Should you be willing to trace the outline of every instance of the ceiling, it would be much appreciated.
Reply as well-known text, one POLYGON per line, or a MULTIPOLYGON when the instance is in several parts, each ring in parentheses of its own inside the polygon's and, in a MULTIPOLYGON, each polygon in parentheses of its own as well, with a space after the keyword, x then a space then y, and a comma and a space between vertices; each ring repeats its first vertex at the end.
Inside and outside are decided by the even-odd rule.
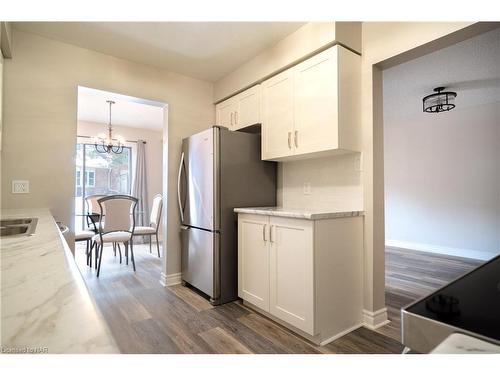
POLYGON ((273 45, 302 26, 305 23, 293 22, 15 22, 14 27, 18 29, 121 58, 166 69, 200 79, 211 81, 215 81, 225 76, 269 46, 273 45))
POLYGON ((446 112, 438 114, 430 114, 422 112, 422 97, 432 93, 435 87, 444 86, 451 91, 457 92, 455 111, 490 103, 500 102, 500 28, 494 30, 466 40, 451 46, 383 71, 384 118, 415 118, 415 116, 446 116, 446 112))
POLYGON ((93 122, 107 124, 109 121, 109 104, 105 101, 110 100, 116 101, 112 106, 112 125, 122 126, 162 131, 163 127, 163 104, 99 90, 83 87, 79 87, 78 92, 78 110, 77 115, 79 121, 93 122))

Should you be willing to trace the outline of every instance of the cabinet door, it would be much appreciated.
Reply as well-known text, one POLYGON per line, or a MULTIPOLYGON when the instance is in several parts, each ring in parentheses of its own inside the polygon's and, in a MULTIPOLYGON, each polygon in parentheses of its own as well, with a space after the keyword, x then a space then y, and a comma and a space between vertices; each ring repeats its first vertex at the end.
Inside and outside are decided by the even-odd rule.
POLYGON ((262 160, 270 160, 286 156, 293 154, 292 143, 293 121, 294 123, 293 108, 293 77, 292 70, 290 69, 281 73, 266 81, 262 85, 262 160))
POLYGON ((295 117, 294 140, 295 154, 301 154, 338 148, 338 111, 337 48, 331 48, 297 65, 294 69, 294 103, 295 117))
POLYGON ((237 104, 233 97, 223 102, 216 105, 216 125, 224 126, 231 130, 234 130, 236 112, 237 108, 237 104))
POLYGON ((257 85, 241 93, 236 96, 237 106, 237 110, 235 113, 235 129, 237 129, 252 125, 257 124, 261 122, 260 117, 260 85, 257 85))
POLYGON ((238 221, 238 296, 243 299, 266 311, 269 311, 269 225, 268 216, 247 215, 240 214, 238 221))
POLYGON ((270 313, 297 328, 314 336, 314 273, 313 267, 314 263, 313 242, 313 221, 271 217, 270 222, 271 228, 270 245, 270 313))

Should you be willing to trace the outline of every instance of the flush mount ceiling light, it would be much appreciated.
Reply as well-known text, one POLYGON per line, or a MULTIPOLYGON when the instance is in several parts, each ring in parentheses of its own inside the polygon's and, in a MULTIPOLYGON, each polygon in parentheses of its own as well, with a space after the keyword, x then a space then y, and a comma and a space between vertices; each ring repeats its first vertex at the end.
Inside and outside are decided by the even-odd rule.
POLYGON ((438 113, 448 111, 456 107, 454 103, 457 93, 449 91, 443 91, 446 87, 438 87, 434 89, 436 93, 423 97, 423 111, 430 113, 438 113))
POLYGON ((96 136, 98 137, 94 137, 94 143, 96 151, 100 153, 112 153, 118 154, 122 153, 123 149, 124 140, 122 136, 118 136, 114 140, 112 136, 111 111, 111 106, 116 102, 109 100, 105 101, 109 104, 109 112, 108 135, 101 133, 96 136))

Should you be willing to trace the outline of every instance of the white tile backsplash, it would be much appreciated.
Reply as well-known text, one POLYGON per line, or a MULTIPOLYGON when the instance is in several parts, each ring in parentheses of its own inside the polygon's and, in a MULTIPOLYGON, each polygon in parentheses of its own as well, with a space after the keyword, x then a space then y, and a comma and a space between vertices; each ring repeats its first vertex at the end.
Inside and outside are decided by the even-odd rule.
POLYGON ((356 158, 360 157, 359 153, 355 154, 338 155, 320 158, 280 163, 278 169, 278 205, 292 208, 363 210, 363 194, 361 172, 356 158), (310 184, 310 194, 304 194, 304 184, 310 184))

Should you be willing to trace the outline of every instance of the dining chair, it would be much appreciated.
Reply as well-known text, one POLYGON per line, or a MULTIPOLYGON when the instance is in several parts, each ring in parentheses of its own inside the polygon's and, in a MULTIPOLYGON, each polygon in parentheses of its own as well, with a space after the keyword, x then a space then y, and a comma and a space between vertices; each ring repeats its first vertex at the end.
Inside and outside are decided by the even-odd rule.
POLYGON ((75 234, 75 242, 86 241, 86 249, 87 265, 91 267, 92 267, 92 252, 94 245, 94 241, 93 243, 92 239, 95 234, 94 231, 82 230, 84 231, 76 231, 75 234))
POLYGON ((156 242, 158 257, 161 257, 160 254, 158 235, 161 220, 162 208, 163 202, 161 194, 157 194, 153 199, 153 203, 149 222, 149 226, 136 226, 134 232, 133 236, 149 236, 149 243, 150 253, 152 252, 151 245, 152 241, 152 237, 154 234, 156 238, 156 242))
POLYGON ((104 224, 103 217, 105 215, 101 215, 100 220, 99 232, 91 239, 97 243, 96 257, 98 254, 98 260, 97 277, 99 277, 102 259, 103 248, 105 243, 124 243, 126 262, 128 266, 128 253, 129 247, 134 273, 136 270, 133 249, 133 242, 132 238, 135 227, 135 211, 138 199, 128 195, 113 195, 106 196, 97 200, 102 212, 107 216, 104 224))
POLYGON ((88 226, 86 230, 93 230, 97 235, 99 228, 98 228, 100 221, 101 216, 102 218, 102 213, 100 205, 98 204, 98 200, 106 196, 101 194, 96 194, 94 195, 90 195, 85 197, 86 207, 87 205, 87 217, 86 215, 87 226, 88 226))

